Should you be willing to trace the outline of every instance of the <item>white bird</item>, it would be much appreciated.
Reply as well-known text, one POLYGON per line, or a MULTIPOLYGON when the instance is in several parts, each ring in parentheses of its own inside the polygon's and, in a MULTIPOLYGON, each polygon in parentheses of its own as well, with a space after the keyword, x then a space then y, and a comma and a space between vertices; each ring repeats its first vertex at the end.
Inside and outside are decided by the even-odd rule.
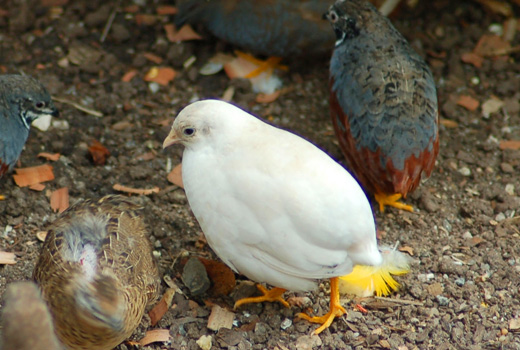
POLYGON ((265 283, 278 287, 269 291, 259 286, 264 293, 262 297, 241 299, 234 307, 250 302, 279 301, 288 306, 281 296, 286 290, 309 291, 317 288, 317 279, 331 278, 330 311, 323 317, 310 317, 305 314, 298 315, 312 322, 323 324, 314 333, 319 333, 330 325, 334 318, 347 313, 339 303, 338 277, 351 273, 355 265, 368 265, 377 266, 375 275, 386 272, 392 263, 383 258, 377 247, 375 224, 370 204, 360 186, 346 170, 311 143, 291 133, 272 126, 228 103, 216 100, 206 100, 193 103, 180 112, 163 144, 163 149, 178 142, 185 146, 182 163, 182 176, 185 190, 190 206, 206 237, 208 244, 223 261, 234 270, 257 282, 265 283))

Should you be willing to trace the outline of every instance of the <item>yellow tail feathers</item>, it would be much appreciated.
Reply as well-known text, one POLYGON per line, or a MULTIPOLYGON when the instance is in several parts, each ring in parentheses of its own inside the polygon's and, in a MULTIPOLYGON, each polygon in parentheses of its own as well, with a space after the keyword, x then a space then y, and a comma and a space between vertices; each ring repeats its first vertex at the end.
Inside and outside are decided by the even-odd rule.
POLYGON ((359 265, 355 266, 350 274, 343 276, 339 278, 339 288, 341 294, 353 294, 362 297, 375 295, 380 296, 387 295, 398 289, 400 285, 392 276, 405 274, 410 271, 409 258, 395 249, 389 248, 382 249, 383 263, 378 266, 371 266, 359 265))

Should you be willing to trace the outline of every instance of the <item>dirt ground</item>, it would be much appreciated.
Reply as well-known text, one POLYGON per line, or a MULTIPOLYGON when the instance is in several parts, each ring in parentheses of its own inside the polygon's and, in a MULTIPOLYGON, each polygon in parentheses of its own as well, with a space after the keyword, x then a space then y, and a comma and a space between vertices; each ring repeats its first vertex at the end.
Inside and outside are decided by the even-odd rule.
MULTIPOLYGON (((403 288, 390 297, 398 301, 365 300, 345 301, 349 316, 334 321, 333 325, 319 336, 308 336, 317 327, 294 317, 302 308, 266 303, 244 307, 236 312, 232 329, 208 330, 207 325, 211 307, 204 303, 209 300, 231 310, 232 297, 192 296, 180 278, 182 255, 215 258, 201 239, 201 231, 191 213, 183 190, 167 181, 168 171, 181 161, 181 146, 162 151, 162 142, 176 113, 192 100, 221 96, 230 85, 235 88, 233 101, 254 113, 317 144, 339 162, 343 161, 328 115, 328 58, 281 73, 286 93, 270 104, 257 103, 248 82, 230 80, 222 73, 203 77, 197 71, 216 51, 232 52, 232 48, 205 34, 206 40, 170 44, 163 28, 174 16, 156 14, 157 7, 174 4, 164 1, 121 1, 120 8, 138 4, 137 12, 118 11, 106 40, 100 43, 102 31, 117 3, 96 0, 30 1, 3 0, 0 4, 0 69, 8 73, 23 71, 41 79, 53 96, 69 100, 104 114, 101 118, 83 112, 69 104, 56 102, 61 112, 60 122, 44 132, 33 128, 19 163, 23 167, 51 163, 56 177, 40 192, 16 186, 11 175, 1 179, 0 190, 8 199, 0 202, 0 250, 17 253, 17 264, 0 266, 0 296, 11 281, 30 279, 41 244, 35 235, 58 216, 50 209, 49 192, 66 186, 72 202, 114 193, 114 183, 137 188, 160 187, 160 193, 135 198, 144 205, 162 276, 170 276, 184 294, 176 293, 173 307, 154 328, 146 317, 131 339, 139 340, 149 328, 169 329, 171 342, 148 345, 144 349, 198 349, 197 340, 203 335, 211 335, 214 349, 520 349, 520 217, 516 211, 520 206, 520 152, 518 142, 520 138, 520 54, 513 49, 509 56, 483 58, 481 68, 462 61, 463 54, 471 52, 482 37, 502 27, 507 18, 480 5, 477 1, 419 1, 417 7, 404 6, 393 18, 395 25, 430 64, 437 83, 442 123, 440 129, 440 153, 432 177, 406 200, 418 210, 411 214, 390 209, 381 214, 374 205, 382 243, 391 245, 397 241, 413 253, 413 269, 407 276, 397 277, 403 288), (174 68, 178 74, 168 86, 151 85, 142 78, 156 64, 147 57, 148 52, 162 59, 160 65, 174 68), (86 150, 95 138, 111 151, 106 165, 95 167, 86 150), (50 162, 36 156, 42 151, 62 154, 58 161, 50 162), (457 104, 462 95, 480 103, 476 109, 457 104), (122 82, 123 75, 134 69, 138 74, 129 82, 122 82), (186 69, 182 65, 193 55, 196 63, 186 69), (137 16, 149 14, 141 25, 136 24, 137 16), (355 308, 356 301, 369 311, 365 314, 355 308)), ((316 292, 303 295, 310 299, 309 309, 320 315, 328 308, 327 282, 316 292)), ((509 44, 518 48, 520 37, 518 31, 509 44)), ((117 349, 130 349, 135 347, 124 343, 117 349)))

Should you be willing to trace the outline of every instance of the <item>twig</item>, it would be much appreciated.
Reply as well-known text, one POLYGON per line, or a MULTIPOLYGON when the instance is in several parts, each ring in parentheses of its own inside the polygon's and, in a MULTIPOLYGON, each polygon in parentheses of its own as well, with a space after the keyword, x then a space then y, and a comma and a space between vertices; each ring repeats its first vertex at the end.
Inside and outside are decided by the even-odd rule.
POLYGON ((379 300, 391 302, 408 305, 423 306, 424 304, 423 302, 413 301, 409 300, 397 299, 392 298, 375 296, 374 298, 377 300, 379 300))
POLYGON ((118 1, 117 5, 111 13, 104 28, 103 32, 101 36, 100 41, 102 43, 105 41, 108 34, 110 30, 116 15, 119 9, 120 3, 120 1, 118 1))
POLYGON ((101 112, 90 109, 70 100, 56 97, 52 97, 53 100, 61 103, 68 104, 74 107, 79 110, 91 115, 98 117, 102 117, 103 115, 101 112))

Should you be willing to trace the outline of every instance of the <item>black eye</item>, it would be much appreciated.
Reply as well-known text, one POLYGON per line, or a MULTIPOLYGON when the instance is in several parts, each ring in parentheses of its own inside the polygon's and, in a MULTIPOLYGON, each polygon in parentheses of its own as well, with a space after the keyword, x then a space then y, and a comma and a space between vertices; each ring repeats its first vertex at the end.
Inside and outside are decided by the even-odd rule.
POLYGON ((337 12, 331 11, 329 14, 328 18, 331 23, 336 23, 338 19, 338 15, 335 13, 337 12))
POLYGON ((40 109, 44 107, 45 107, 45 103, 40 101, 41 102, 36 102, 35 107, 36 105, 36 108, 40 109))
POLYGON ((195 129, 193 128, 185 128, 183 131, 184 135, 189 136, 193 135, 195 133, 195 129))

